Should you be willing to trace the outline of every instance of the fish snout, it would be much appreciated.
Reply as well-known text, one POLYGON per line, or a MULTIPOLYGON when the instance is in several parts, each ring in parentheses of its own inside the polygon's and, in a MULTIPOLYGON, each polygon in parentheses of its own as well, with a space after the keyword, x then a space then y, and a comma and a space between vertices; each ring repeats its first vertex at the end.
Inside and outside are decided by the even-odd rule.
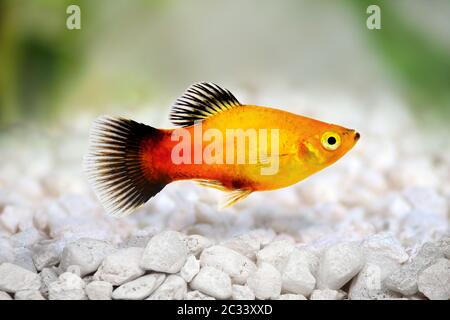
POLYGON ((354 133, 354 138, 355 142, 359 140, 360 136, 361 135, 357 132, 354 133))

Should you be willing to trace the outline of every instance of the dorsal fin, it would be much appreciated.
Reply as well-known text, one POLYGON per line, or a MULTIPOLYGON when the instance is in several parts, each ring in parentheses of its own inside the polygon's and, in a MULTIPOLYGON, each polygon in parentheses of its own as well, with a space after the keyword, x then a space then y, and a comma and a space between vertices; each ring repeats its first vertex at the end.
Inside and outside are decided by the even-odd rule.
POLYGON ((181 126, 183 127, 192 125, 197 121, 201 121, 217 113, 222 112, 237 106, 241 106, 241 104, 228 89, 224 89, 213 83, 208 83, 204 82, 196 84, 190 86, 180 98, 178 98, 172 107, 170 119, 174 125, 181 126))

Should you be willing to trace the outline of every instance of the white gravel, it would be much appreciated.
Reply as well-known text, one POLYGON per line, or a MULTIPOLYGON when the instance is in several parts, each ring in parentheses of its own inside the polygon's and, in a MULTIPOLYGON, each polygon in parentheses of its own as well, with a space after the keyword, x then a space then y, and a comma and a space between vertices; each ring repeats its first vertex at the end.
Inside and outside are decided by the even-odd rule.
POLYGON ((112 296, 113 287, 111 283, 104 281, 93 281, 89 283, 86 286, 85 290, 89 300, 111 300, 112 296))
POLYGON ((66 271, 69 266, 76 265, 80 267, 80 272, 82 276, 95 272, 98 268, 105 257, 113 253, 115 249, 112 245, 104 241, 83 238, 67 245, 62 252, 60 267, 61 270, 66 271))
POLYGON ((191 282, 190 285, 191 288, 218 299, 227 299, 231 297, 232 293, 232 284, 229 275, 222 271, 210 266, 202 267, 200 271, 191 282))
POLYGON ((149 242, 146 247, 140 264, 143 269, 147 270, 151 270, 159 272, 172 273, 176 273, 180 271, 186 261, 188 252, 186 246, 183 241, 183 237, 180 233, 172 231, 166 231, 153 237, 149 242))
POLYGON ((319 263, 319 259, 313 253, 295 248, 290 255, 282 272, 282 287, 283 291, 306 296, 310 295, 316 284, 316 280, 313 274, 317 273, 317 267, 319 263))
POLYGON ((139 278, 124 284, 115 289, 112 294, 112 298, 118 300, 141 300, 146 298, 155 290, 161 285, 165 278, 164 274, 155 273, 143 276, 139 278))
POLYGON ((418 280, 418 287, 419 291, 423 293, 427 297, 432 300, 450 300, 450 261, 446 259, 439 259, 436 263, 427 268, 420 273, 418 280))
POLYGON ((213 246, 208 248, 203 251, 200 257, 200 264, 202 267, 206 266, 210 266, 223 271, 229 275, 234 283, 241 284, 245 284, 249 275, 256 270, 256 265, 250 259, 239 253, 229 248, 217 245, 219 246, 213 246))
POLYGON ((329 289, 338 290, 354 277, 362 268, 365 262, 365 258, 359 244, 355 243, 339 243, 339 244, 332 246, 325 251, 321 257, 317 280, 319 289, 329 289))
POLYGON ((38 290, 41 285, 41 280, 38 274, 32 272, 28 270, 13 264, 9 263, 4 263, 0 265, 0 290, 5 291, 11 293, 15 293, 19 291, 26 290, 38 290))
POLYGON ((232 299, 235 300, 255 300, 255 295, 251 289, 247 286, 241 285, 233 285, 232 288, 232 299))
POLYGON ((194 255, 190 255, 186 260, 185 264, 182 268, 180 272, 180 276, 187 282, 189 283, 200 270, 200 263, 194 255))
POLYGON ((175 275, 169 275, 166 279, 150 296, 147 300, 182 300, 187 292, 187 285, 183 278, 179 276, 175 275))
POLYGON ((58 280, 53 282, 48 286, 49 296, 49 300, 83 300, 87 298, 85 291, 85 283, 79 276, 69 272, 65 272, 59 276, 58 280))
POLYGON ((140 267, 140 263, 144 249, 133 247, 122 249, 105 257, 103 261, 94 276, 94 280, 101 280, 109 282, 114 285, 120 285, 129 281, 137 278, 140 276, 145 274, 145 271, 140 267))
MULTIPOLYGON (((133 215, 122 219, 109 218, 94 196, 81 169, 81 159, 86 150, 88 126, 94 115, 62 125, 61 134, 50 134, 43 140, 44 131, 20 130, 0 138, 0 299, 90 299, 94 300, 119 299, 442 299, 448 299, 450 246, 449 218, 450 194, 450 156, 444 143, 449 134, 446 130, 433 134, 418 126, 406 108, 398 101, 389 97, 363 101, 339 94, 310 96, 287 93, 276 99, 297 107, 294 112, 343 124, 361 131, 361 139, 353 150, 331 167, 298 184, 282 190, 253 194, 244 201, 224 210, 217 210, 218 191, 202 188, 185 181, 169 185, 133 215), (361 104, 370 103, 371 108, 360 108, 361 104)), ((152 112, 135 115, 136 120, 155 119, 152 112)), ((273 101, 274 97, 258 96, 255 101, 273 101)))
POLYGON ((271 264, 265 262, 261 262, 258 266, 257 270, 249 276, 247 280, 247 284, 250 289, 254 292, 256 298, 261 300, 264 299, 274 299, 278 298, 281 292, 282 280, 281 275, 277 269, 271 264))

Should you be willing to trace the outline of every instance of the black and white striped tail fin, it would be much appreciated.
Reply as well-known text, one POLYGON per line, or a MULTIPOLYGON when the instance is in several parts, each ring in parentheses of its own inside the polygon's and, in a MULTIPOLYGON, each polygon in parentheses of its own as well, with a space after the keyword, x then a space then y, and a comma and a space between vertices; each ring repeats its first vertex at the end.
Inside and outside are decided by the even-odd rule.
POLYGON ((90 135, 89 149, 84 161, 84 168, 88 178, 97 196, 108 213, 114 216, 126 216, 146 202, 164 188, 165 184, 157 181, 152 181, 145 173, 143 158, 144 145, 149 139, 153 139, 159 135, 160 130, 125 118, 104 116, 97 119, 93 124, 90 135))

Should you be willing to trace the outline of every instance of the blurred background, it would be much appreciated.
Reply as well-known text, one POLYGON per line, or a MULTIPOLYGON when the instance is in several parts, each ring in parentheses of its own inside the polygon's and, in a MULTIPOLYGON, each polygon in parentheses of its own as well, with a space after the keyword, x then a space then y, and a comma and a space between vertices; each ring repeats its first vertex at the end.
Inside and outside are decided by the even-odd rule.
POLYGON ((381 231, 391 230, 407 247, 448 232, 450 188, 450 0, 245 0, 133 0, 0 0, 0 234, 11 235, 32 225, 56 238, 85 235, 109 237, 128 232, 121 224, 167 228, 217 237, 257 228, 269 228, 279 233, 287 233, 306 242, 341 235, 346 239, 362 237, 381 231), (178 182, 169 185, 136 214, 117 223, 107 217, 88 185, 82 170, 82 158, 87 149, 90 123, 101 114, 126 116, 155 127, 172 127, 168 119, 171 104, 191 84, 200 81, 214 82, 231 90, 241 102, 275 107, 356 129, 362 136, 355 148, 333 166, 294 186, 268 193, 257 193, 223 213, 215 207, 221 192, 197 187, 191 182, 178 182), (81 30, 70 30, 66 27, 67 7, 75 3, 81 8, 81 30), (367 29, 367 8, 374 3, 381 8, 381 30, 367 29), (113 231, 105 229, 104 225, 113 225, 113 231))
MULTIPOLYGON (((76 114, 118 113, 132 115, 144 107, 159 108, 161 119, 145 119, 156 126, 167 118, 171 102, 190 84, 199 81, 211 81, 248 94, 259 90, 281 87, 297 92, 343 92, 350 95, 371 97, 392 94, 403 100, 428 124, 439 120, 446 125, 450 114, 450 2, 446 0, 406 0, 384 1, 369 0, 271 1, 265 0, 233 1, 117 0, 80 1, 52 0, 0 0, 0 127, 2 133, 25 123, 53 125, 59 121, 72 120, 76 114), (66 25, 66 9, 72 3, 81 7, 81 30, 67 30, 66 25), (369 30, 366 26, 367 8, 372 3, 381 7, 382 30, 369 30)), ((278 100, 278 106, 283 107, 283 101, 278 100)), ((250 101, 261 104, 267 101, 250 101)), ((361 108, 371 108, 368 103, 361 108)))

